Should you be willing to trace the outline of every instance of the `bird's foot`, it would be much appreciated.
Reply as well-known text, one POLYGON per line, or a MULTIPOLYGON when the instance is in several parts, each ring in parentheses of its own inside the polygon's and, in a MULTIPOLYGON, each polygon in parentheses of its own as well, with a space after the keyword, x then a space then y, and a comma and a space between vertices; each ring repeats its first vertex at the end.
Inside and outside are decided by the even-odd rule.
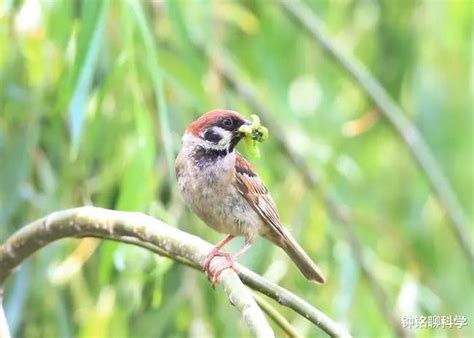
POLYGON ((207 272, 213 286, 219 281, 219 278, 222 272, 226 269, 230 268, 234 269, 234 265, 235 261, 233 257, 229 254, 225 253, 221 253, 221 254, 217 256, 223 257, 215 261, 212 265, 210 263, 209 265, 209 269, 207 272))
POLYGON ((203 271, 207 273, 210 269, 210 264, 213 258, 217 256, 228 257, 230 257, 230 254, 220 252, 218 248, 216 247, 214 247, 209 253, 203 263, 203 271))
POLYGON ((203 269, 206 274, 211 281, 213 287, 217 283, 222 272, 224 270, 228 268, 233 268, 235 260, 229 253, 223 253, 219 251, 212 250, 206 258, 203 264, 203 269), (211 265, 211 263, 215 257, 221 257, 211 265))

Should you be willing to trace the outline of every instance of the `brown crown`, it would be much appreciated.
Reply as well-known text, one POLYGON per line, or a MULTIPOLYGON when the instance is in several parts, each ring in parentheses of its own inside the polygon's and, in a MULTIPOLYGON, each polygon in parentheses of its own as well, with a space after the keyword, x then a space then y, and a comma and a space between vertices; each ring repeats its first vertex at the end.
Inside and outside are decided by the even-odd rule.
POLYGON ((241 119, 241 120, 245 119, 239 113, 234 111, 222 109, 217 109, 208 112, 204 114, 196 120, 191 123, 187 128, 186 131, 191 134, 195 136, 199 136, 201 132, 208 128, 217 124, 221 120, 227 118, 241 119))

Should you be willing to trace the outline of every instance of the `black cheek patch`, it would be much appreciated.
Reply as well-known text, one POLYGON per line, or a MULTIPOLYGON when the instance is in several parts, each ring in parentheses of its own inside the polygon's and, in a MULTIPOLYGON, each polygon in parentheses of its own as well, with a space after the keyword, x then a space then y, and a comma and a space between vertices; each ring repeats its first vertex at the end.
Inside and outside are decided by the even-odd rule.
POLYGON ((210 129, 206 131, 204 135, 204 139, 215 144, 218 144, 221 140, 222 139, 221 135, 218 134, 213 131, 213 130, 210 129))

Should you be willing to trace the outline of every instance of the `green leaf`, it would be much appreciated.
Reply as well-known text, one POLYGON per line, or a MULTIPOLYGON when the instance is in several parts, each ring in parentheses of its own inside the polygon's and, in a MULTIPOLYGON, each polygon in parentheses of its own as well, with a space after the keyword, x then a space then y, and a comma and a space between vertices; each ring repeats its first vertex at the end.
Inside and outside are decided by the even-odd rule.
POLYGON ((102 47, 104 30, 107 12, 109 4, 109 0, 98 1, 92 0, 84 1, 84 20, 79 38, 78 47, 80 52, 78 53, 75 65, 75 73, 77 74, 74 79, 74 89, 68 106, 69 116, 69 124, 72 142, 72 157, 76 158, 83 127, 85 111, 92 85, 93 76, 97 64, 100 48, 102 47), (96 18, 96 22, 89 22, 92 18, 96 18), (83 60, 81 55, 84 49, 85 53, 83 60), (94 13, 96 9, 98 13, 96 17, 94 13))
POLYGON ((174 155, 171 130, 167 103, 165 98, 163 82, 163 75, 157 60, 158 53, 152 32, 148 24, 144 14, 143 9, 140 3, 136 1, 131 0, 127 2, 131 8, 145 46, 146 58, 150 71, 150 75, 154 92, 154 97, 158 110, 158 115, 160 126, 161 136, 164 147, 166 160, 168 168, 170 182, 175 182, 174 159, 174 155))

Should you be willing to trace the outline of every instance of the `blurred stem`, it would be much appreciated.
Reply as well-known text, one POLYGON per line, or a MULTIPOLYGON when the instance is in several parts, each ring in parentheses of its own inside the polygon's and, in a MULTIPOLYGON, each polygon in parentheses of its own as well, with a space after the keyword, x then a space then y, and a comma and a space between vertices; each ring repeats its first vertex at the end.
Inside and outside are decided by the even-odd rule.
POLYGON ((0 287, 0 337, 3 338, 9 338, 11 337, 9 329, 4 310, 3 305, 3 297, 4 289, 0 287))
POLYGON ((449 218, 451 227, 468 260, 474 263, 474 247, 468 227, 466 217, 457 197, 427 144, 414 124, 408 119, 403 111, 374 77, 359 60, 346 54, 335 44, 330 36, 326 33, 320 20, 304 3, 296 0, 279 0, 281 5, 290 16, 309 33, 328 55, 334 59, 353 79, 359 87, 363 89, 367 95, 387 121, 404 142, 429 182, 439 202, 449 218))
POLYGON ((286 134, 281 126, 276 122, 271 113, 258 97, 257 92, 250 83, 246 81, 239 74, 236 68, 230 61, 230 59, 222 55, 219 71, 234 89, 261 117, 264 123, 271 132, 282 152, 298 170, 309 187, 315 190, 320 196, 330 217, 338 224, 343 227, 352 251, 367 281, 381 312, 398 336, 404 337, 409 336, 407 332, 402 326, 401 318, 393 311, 393 307, 389 303, 388 296, 381 284, 377 280, 373 271, 364 254, 363 245, 353 227, 352 213, 351 209, 337 202, 337 199, 334 194, 330 194, 322 188, 318 178, 316 177, 305 159, 292 149, 289 143, 285 138, 286 134))
POLYGON ((254 293, 254 297, 257 303, 260 307, 274 322, 277 325, 291 338, 298 338, 302 337, 291 324, 291 323, 287 321, 285 317, 278 312, 274 307, 261 297, 254 293))
MULTIPOLYGON (((198 269, 213 246, 197 237, 174 228, 152 217, 140 213, 124 212, 92 207, 82 207, 53 213, 44 218, 35 221, 20 229, 7 240, 0 248, 0 285, 2 285, 10 273, 20 264, 37 250, 58 239, 69 237, 95 237, 135 244, 198 269)), ((264 316, 249 291, 242 285, 241 280, 251 287, 270 296, 280 303, 303 315, 331 336, 350 336, 339 325, 324 314, 288 291, 264 279, 240 265, 236 265, 237 274, 231 269, 224 270, 219 281, 232 304, 238 308, 253 335, 257 337, 272 337, 273 333, 264 316)))
POLYGON ((145 54, 149 69, 150 69, 150 78, 152 82, 154 92, 154 96, 158 110, 158 115, 160 127, 160 131, 164 148, 168 169, 168 173, 170 182, 175 182, 174 158, 171 129, 169 121, 169 113, 164 91, 163 73, 157 59, 158 51, 152 31, 146 19, 145 14, 140 1, 128 0, 127 2, 134 16, 145 46, 145 54))

